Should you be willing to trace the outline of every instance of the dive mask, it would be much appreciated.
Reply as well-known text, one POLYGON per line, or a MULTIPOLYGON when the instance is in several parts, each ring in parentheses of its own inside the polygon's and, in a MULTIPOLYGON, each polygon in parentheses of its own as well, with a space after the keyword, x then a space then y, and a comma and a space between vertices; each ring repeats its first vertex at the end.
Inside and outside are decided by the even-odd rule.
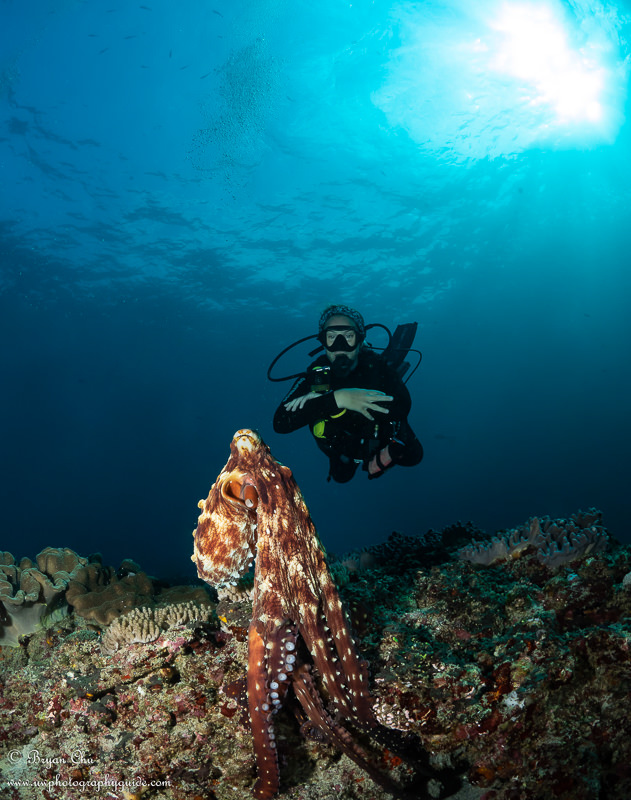
POLYGON ((358 331, 351 326, 338 325, 340 326, 330 326, 325 329, 319 334, 318 338, 321 343, 328 352, 353 352, 360 344, 358 331))

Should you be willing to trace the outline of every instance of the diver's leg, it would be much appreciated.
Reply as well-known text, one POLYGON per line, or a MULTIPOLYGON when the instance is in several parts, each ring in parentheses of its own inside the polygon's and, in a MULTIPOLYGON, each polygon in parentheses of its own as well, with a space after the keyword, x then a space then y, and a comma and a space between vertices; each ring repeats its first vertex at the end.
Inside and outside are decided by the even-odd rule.
POLYGON ((372 458, 368 465, 369 479, 379 477, 387 470, 395 465, 412 466, 419 464, 423 457, 423 447, 408 423, 404 421, 399 427, 396 436, 372 458))
POLYGON ((354 476, 358 466, 358 462, 348 456, 341 454, 330 454, 329 459, 330 468, 329 471, 329 478, 341 483, 349 482, 354 476))

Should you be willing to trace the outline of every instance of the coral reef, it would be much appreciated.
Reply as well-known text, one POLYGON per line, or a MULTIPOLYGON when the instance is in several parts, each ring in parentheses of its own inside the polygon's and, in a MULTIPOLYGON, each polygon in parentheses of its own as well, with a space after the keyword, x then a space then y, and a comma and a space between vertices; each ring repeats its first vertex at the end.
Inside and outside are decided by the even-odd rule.
POLYGON ((31 634, 44 622, 53 622, 70 611, 90 621, 98 628, 106 626, 122 614, 142 606, 190 601, 199 604, 207 601, 208 595, 204 588, 188 586, 168 587, 146 575, 134 561, 125 558, 118 569, 103 566, 100 555, 94 554, 86 558, 67 548, 47 547, 38 554, 34 562, 29 558, 23 558, 18 562, 10 553, 0 551, 0 646, 18 646, 20 637, 31 634))
POLYGON ((585 554, 602 552, 608 548, 608 535, 602 524, 602 513, 594 509, 585 512, 579 511, 568 520, 552 520, 547 517, 540 518, 534 517, 525 524, 494 538, 488 542, 474 542, 458 551, 459 557, 472 563, 488 565, 502 559, 516 557, 528 547, 534 547, 539 560, 548 567, 557 567, 585 554))
MULTIPOLYGON (((631 795, 631 724, 627 710, 631 684, 631 546, 621 546, 610 536, 607 551, 586 554, 552 567, 541 562, 532 546, 519 555, 485 567, 442 554, 435 540, 398 536, 400 551, 390 565, 377 556, 362 568, 348 570, 340 593, 350 613, 360 649, 370 662, 370 686, 378 719, 408 735, 430 753, 430 765, 454 776, 454 797, 487 800, 627 800, 631 795), (423 566, 422 547, 427 546, 429 561, 423 566)), ((0 796, 9 800, 74 800, 90 796, 119 800, 141 797, 153 800, 240 800, 249 796, 255 777, 255 764, 243 688, 247 665, 247 641, 243 629, 253 610, 247 599, 218 605, 216 617, 162 627, 155 641, 125 645, 107 653, 94 623, 74 613, 22 639, 19 648, 0 648, 0 796)), ((281 800, 384 800, 388 795, 357 766, 319 737, 304 736, 291 708, 275 716, 276 739, 281 767, 281 800)), ((381 754, 380 767, 405 782, 408 767, 389 749, 381 754)))

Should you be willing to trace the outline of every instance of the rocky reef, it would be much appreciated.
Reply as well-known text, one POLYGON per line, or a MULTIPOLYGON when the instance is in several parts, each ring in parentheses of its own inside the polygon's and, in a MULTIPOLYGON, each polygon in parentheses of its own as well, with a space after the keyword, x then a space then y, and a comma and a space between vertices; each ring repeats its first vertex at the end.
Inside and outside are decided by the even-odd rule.
MULTIPOLYGON (((567 520, 527 522, 519 535, 510 532, 498 538, 516 546, 502 557, 474 563, 462 556, 481 549, 482 535, 467 524, 417 537, 394 534, 382 545, 342 558, 332 565, 361 651, 370 663, 371 687, 380 721, 407 734, 411 749, 421 745, 430 755, 430 764, 449 778, 443 783, 442 796, 488 800, 627 800, 631 795, 631 550, 604 533, 601 520, 588 514, 567 520), (583 552, 542 560, 539 535, 546 531, 570 531, 583 552), (584 542, 591 536, 598 546, 590 549, 584 542)), ((175 800, 240 800, 249 796, 255 773, 252 742, 243 694, 247 660, 247 628, 252 610, 245 591, 211 601, 190 586, 174 590, 157 584, 129 561, 122 571, 104 567, 96 560, 75 563, 65 550, 57 549, 54 561, 17 562, 5 553, 4 608, 39 604, 25 633, 15 630, 0 651, 0 796, 9 800, 77 800, 84 797, 175 800), (21 572, 36 568, 49 582, 28 572, 20 590, 21 572), (48 603, 62 608, 65 597, 65 613, 47 614, 48 603)), ((275 722, 282 779, 280 800, 380 800, 389 796, 358 767, 322 740, 303 735, 290 707, 280 712, 275 722)), ((410 766, 396 753, 382 746, 373 756, 403 784, 410 766)), ((429 787, 435 798, 441 794, 439 783, 429 787)))

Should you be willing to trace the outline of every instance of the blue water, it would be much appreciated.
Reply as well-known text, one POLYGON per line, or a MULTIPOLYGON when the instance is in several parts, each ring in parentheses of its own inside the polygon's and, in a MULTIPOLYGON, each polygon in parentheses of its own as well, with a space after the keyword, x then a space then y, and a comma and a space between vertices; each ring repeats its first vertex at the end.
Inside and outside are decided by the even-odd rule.
MULTIPOLYGON (((394 529, 411 534, 469 519, 489 533, 520 524, 533 515, 567 516, 580 508, 599 507, 612 534, 629 542, 631 281, 631 132, 628 120, 629 7, 613 3, 421 3, 386 0, 235 0, 123 3, 118 0, 5 0, 0 5, 0 311, 1 549, 32 556, 48 544, 101 553, 114 566, 129 555, 155 573, 195 576, 189 559, 198 506, 224 464, 235 429, 256 426, 279 459, 293 468, 327 548, 338 552, 383 540, 394 529), (284 437, 273 433, 270 418, 289 385, 268 383, 266 367, 282 347, 313 332, 321 309, 332 301, 359 307, 368 322, 418 322, 423 363, 409 383, 414 402, 410 420, 426 450, 421 466, 393 471, 369 484, 361 474, 348 486, 326 483, 327 463, 304 430, 284 437), (515 38, 532 23, 535 33, 525 42, 515 38)), ((304 350, 278 366, 294 372, 308 359, 304 350)))

